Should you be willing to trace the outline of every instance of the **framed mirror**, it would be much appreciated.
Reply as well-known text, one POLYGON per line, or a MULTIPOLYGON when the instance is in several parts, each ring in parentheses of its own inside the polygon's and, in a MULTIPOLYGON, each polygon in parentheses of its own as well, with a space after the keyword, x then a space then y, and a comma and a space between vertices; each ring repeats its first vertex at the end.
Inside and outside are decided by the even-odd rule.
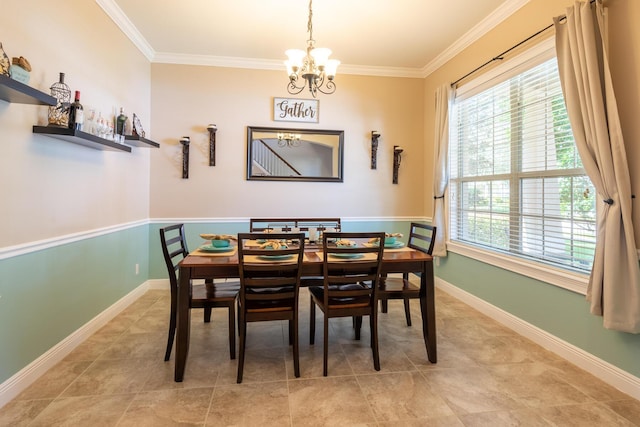
POLYGON ((343 157, 344 131, 338 130, 320 130, 254 127, 249 126, 247 130, 247 180, 307 181, 343 182, 343 157))

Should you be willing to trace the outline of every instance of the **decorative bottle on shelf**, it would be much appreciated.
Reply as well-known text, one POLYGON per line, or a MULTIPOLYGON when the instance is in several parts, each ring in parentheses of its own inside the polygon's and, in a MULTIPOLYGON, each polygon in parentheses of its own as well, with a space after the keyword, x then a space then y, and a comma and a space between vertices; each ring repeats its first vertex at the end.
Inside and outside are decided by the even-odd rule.
POLYGON ((59 73, 59 82, 54 83, 50 88, 52 96, 57 99, 57 104, 54 106, 50 106, 48 110, 48 125, 53 126, 68 127, 69 119, 70 94, 71 92, 68 85, 67 86, 64 82, 65 73, 59 73))
POLYGON ((116 121, 116 133, 119 135, 125 135, 125 125, 127 118, 126 114, 125 116, 122 108, 120 108, 120 113, 117 118, 116 121))
POLYGON ((73 130, 82 130, 84 122, 84 113, 82 104, 80 102, 80 91, 75 91, 75 100, 71 105, 69 111, 69 128, 73 130))

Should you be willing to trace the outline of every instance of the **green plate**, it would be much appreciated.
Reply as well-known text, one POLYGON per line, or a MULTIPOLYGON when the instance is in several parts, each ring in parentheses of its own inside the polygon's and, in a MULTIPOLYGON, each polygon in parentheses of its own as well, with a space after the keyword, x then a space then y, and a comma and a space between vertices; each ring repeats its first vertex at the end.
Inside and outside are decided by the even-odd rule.
MULTIPOLYGON (((406 245, 402 242, 396 241, 398 242, 396 242, 392 244, 385 244, 384 247, 387 248, 392 249, 401 248, 405 246, 406 245)), ((377 246, 380 244, 377 242, 373 244, 373 246, 377 246)))
POLYGON ((329 253, 330 256, 338 258, 349 259, 353 259, 360 258, 364 256, 362 253, 352 253, 354 254, 346 253, 329 253))
POLYGON ((283 260, 288 259, 293 257, 293 255, 291 254, 288 254, 284 255, 262 255, 257 257, 264 260, 283 260))
POLYGON ((209 245, 204 245, 199 248, 201 251, 206 252, 227 252, 231 251, 236 247, 234 246, 220 247, 216 247, 209 245))
POLYGON ((395 243, 389 244, 385 244, 384 247, 386 248, 390 248, 394 249, 397 248, 401 248, 405 246, 405 245, 403 242, 397 241, 395 243))

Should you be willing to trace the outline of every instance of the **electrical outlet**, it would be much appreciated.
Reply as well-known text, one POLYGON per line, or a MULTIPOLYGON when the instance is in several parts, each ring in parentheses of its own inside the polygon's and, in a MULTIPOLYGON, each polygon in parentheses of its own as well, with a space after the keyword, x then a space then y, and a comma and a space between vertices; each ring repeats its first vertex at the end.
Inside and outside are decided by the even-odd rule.
POLYGON ((135 274, 138 275, 139 273, 139 265, 137 262, 135 265, 135 274))
POLYGON ((436 266, 440 266, 440 257, 435 257, 435 264, 436 266))

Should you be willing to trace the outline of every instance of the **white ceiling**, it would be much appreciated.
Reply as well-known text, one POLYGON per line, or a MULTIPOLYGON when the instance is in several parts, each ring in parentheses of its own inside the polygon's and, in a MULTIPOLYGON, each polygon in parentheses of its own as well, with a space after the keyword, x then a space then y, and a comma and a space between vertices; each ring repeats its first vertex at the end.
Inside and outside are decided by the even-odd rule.
MULTIPOLYGON (((316 0, 313 4, 313 33, 317 47, 327 47, 333 50, 332 57, 342 61, 337 73, 344 73, 424 77, 473 41, 527 3, 530 0, 316 0)), ((307 41, 308 0, 95 0, 150 60, 156 62, 214 65, 250 68, 283 69, 284 51, 291 48, 304 49, 307 41)))

